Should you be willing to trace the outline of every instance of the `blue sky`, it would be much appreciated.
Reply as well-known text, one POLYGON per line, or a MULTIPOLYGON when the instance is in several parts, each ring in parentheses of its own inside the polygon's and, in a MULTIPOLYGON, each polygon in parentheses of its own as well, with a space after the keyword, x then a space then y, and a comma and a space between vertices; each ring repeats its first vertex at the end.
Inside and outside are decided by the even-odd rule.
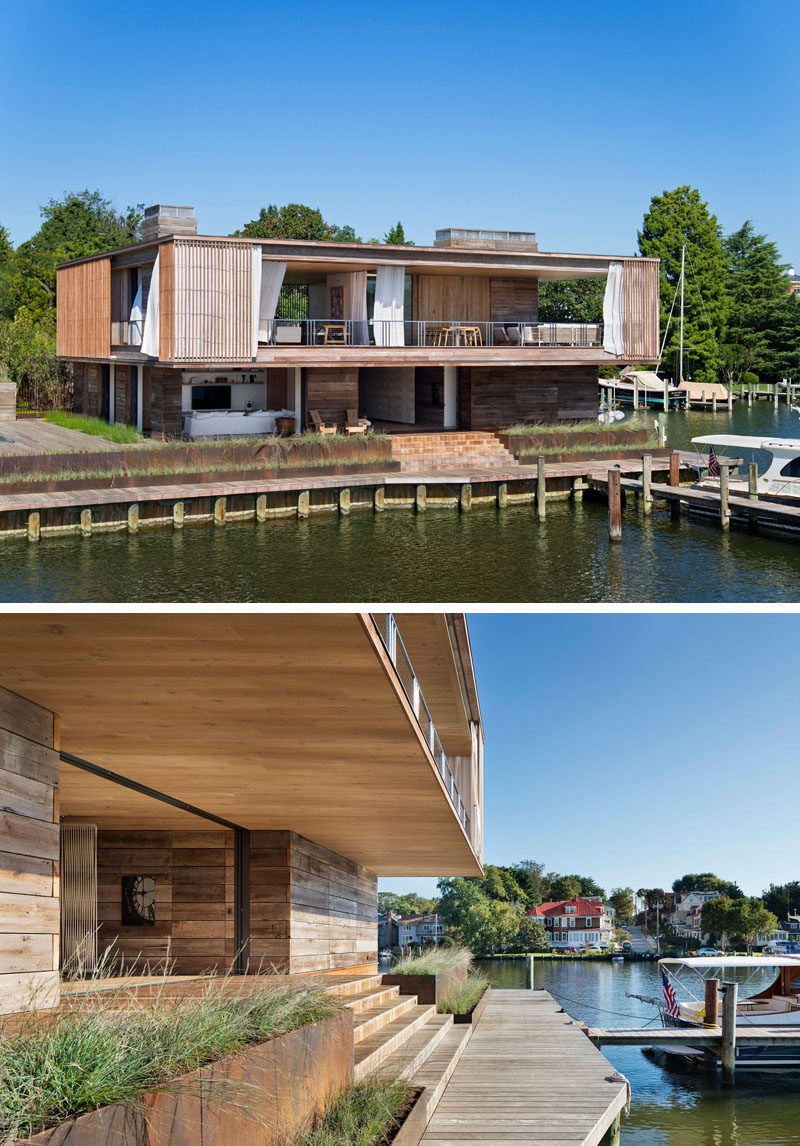
MULTIPOLYGON (((615 885, 667 886, 684 872, 709 870, 738 882, 748 894, 758 894, 770 883, 800 878, 794 805, 797 786, 797 650, 800 645, 800 615, 794 614, 470 614, 469 623, 485 729, 485 842, 487 862, 508 864, 524 857, 541 861, 551 870, 592 874, 607 891, 615 885)), ((433 894, 435 880, 386 879, 381 888, 433 894)))
POLYGON ((800 261, 797 65, 800 13, 796 0, 698 0, 658 4, 627 0, 605 5, 578 0, 568 5, 512 0, 497 9, 468 0, 405 4, 388 9, 359 0, 344 5, 182 2, 146 9, 85 0, 69 5, 49 0, 4 6, 0 133, 5 178, 0 181, 0 219, 19 243, 38 228, 38 205, 68 189, 99 188, 117 204, 165 202, 196 205, 201 233, 229 233, 271 202, 303 201, 320 207, 330 221, 351 223, 363 237, 380 236, 399 217, 416 243, 431 242, 436 226, 478 226, 536 230, 543 249, 628 253, 652 195, 687 182, 699 188, 728 231, 750 218, 777 243, 787 261, 800 261))

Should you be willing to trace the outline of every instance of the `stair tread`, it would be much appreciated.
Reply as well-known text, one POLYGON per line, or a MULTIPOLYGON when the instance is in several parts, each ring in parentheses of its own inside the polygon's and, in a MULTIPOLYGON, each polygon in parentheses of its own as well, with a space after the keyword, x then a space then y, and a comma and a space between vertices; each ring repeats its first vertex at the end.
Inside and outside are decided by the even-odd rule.
POLYGON ((379 1073, 390 1077, 415 1073, 435 1050, 453 1025, 452 1015, 442 1015, 436 1014, 429 1019, 420 1030, 414 1034, 385 1060, 381 1065, 379 1073))
POLYGON ((451 1063, 454 1055, 471 1036, 472 1030, 470 1024, 453 1024, 451 1029, 444 1037, 418 1071, 413 1074, 413 1082, 415 1086, 426 1087, 434 1085, 436 1081, 440 1079, 442 1074, 451 1063))
POLYGON ((414 1027, 417 1022, 425 1016, 431 1017, 435 1016, 435 1007, 431 1005, 423 1005, 415 1004, 409 1011, 371 1035, 357 1043, 355 1047, 355 1062, 360 1063, 398 1034, 410 1027, 414 1027))
POLYGON ((353 1028, 354 1040, 357 1045, 383 1030, 395 1021, 413 1009, 417 1005, 416 996, 403 996, 399 995, 387 1001, 353 1015, 353 1028))
MULTIPOLYGON (((379 1000, 388 1002, 392 999, 397 999, 399 995, 399 987, 379 986, 379 987, 363 991, 356 994, 347 995, 344 1004, 345 1006, 354 1010, 371 999, 379 1000)), ((373 1008, 364 1008, 365 1011, 373 1008)))

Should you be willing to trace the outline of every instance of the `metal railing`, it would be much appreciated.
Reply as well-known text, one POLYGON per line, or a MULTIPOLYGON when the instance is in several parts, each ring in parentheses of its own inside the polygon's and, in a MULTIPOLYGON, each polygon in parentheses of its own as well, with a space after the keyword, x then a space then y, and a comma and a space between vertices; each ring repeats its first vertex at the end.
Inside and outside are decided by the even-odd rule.
POLYGON ((492 321, 477 321, 465 319, 437 320, 275 319, 261 326, 258 342, 269 345, 338 346, 373 345, 379 347, 407 346, 444 347, 602 347, 604 326, 600 323, 542 323, 520 319, 507 319, 492 321))
POLYGON ((470 839, 470 819, 458 789, 454 773, 451 768, 409 657, 404 645, 393 614, 376 614, 371 615, 416 718, 460 822, 470 839))
POLYGON ((111 321, 111 346, 126 346, 137 347, 141 346, 144 323, 144 314, 142 319, 132 324, 129 320, 111 321), (133 334, 133 341, 130 340, 133 334))

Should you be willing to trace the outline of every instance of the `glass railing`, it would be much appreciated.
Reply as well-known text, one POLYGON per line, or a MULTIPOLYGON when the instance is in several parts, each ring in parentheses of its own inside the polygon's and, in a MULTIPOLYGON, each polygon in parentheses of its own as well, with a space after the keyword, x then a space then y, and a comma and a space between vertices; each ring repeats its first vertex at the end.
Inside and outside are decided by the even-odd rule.
POLYGON ((371 617, 376 626, 424 737, 437 769, 466 834, 470 837, 470 820, 457 786, 456 780, 413 668, 394 617, 391 613, 382 614, 372 613, 371 617))

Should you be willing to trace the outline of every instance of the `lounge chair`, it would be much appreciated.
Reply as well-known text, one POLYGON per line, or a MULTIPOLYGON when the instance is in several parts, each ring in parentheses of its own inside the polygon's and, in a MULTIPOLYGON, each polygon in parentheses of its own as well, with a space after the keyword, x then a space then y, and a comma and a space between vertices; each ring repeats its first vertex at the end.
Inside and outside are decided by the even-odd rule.
POLYGON ((337 426, 333 423, 323 423, 318 410, 309 410, 308 416, 310 427, 317 433, 325 435, 334 435, 337 431, 337 426))
POLYGON ((365 433, 368 427, 368 423, 366 419, 359 419, 357 410, 349 408, 346 412, 346 430, 348 434, 361 434, 365 433))

